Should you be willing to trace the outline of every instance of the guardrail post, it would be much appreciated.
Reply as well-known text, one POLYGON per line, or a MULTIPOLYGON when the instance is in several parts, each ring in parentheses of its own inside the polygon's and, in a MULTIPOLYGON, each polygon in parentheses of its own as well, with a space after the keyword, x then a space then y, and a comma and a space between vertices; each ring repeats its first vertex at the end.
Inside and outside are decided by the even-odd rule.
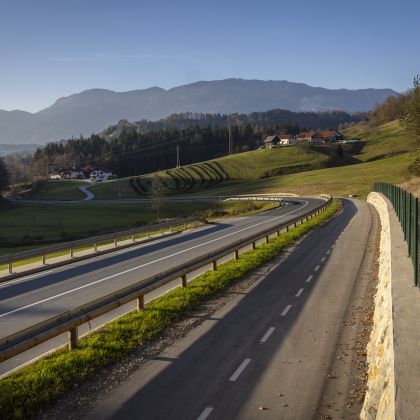
POLYGON ((68 331, 68 342, 69 350, 73 350, 77 348, 78 340, 78 329, 76 326, 68 331))
POLYGON ((181 277, 181 286, 183 287, 187 287, 187 278, 186 274, 183 274, 181 277))
POLYGON ((234 253, 234 260, 238 260, 239 258, 239 250, 235 250, 234 253))
POLYGON ((216 271, 217 269, 217 260, 216 260, 212 262, 212 267, 213 271, 216 271))
POLYGON ((136 303, 137 307, 137 311, 140 311, 144 309, 144 295, 141 295, 137 298, 136 303))

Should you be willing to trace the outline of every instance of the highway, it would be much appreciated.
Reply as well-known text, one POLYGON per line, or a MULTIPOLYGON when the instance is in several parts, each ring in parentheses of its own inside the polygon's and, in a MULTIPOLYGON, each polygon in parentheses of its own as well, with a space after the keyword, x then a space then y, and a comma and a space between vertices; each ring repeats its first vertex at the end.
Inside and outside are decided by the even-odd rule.
MULTIPOLYGON (((310 198, 299 198, 288 202, 288 205, 254 216, 224 221, 172 237, 93 258, 0 284, 0 337, 6 336, 107 294, 118 290, 142 279, 169 269, 191 259, 222 247, 257 232, 262 229, 279 224, 309 211, 322 203, 322 199, 310 198)), ((3 374, 64 343, 65 337, 53 340, 8 361, 0 364, 0 374, 3 374)), ((128 309, 123 307, 119 313, 128 309)), ((108 319, 100 319, 99 323, 108 319)), ((92 328, 91 324, 86 328, 92 328)))
POLYGON ((361 273, 372 269, 372 248, 375 244, 376 220, 367 204, 357 200, 344 200, 343 212, 327 224, 311 233, 245 293, 239 295, 225 307, 213 314, 184 338, 176 342, 94 404, 85 418, 120 419, 271 419, 358 418, 358 404, 347 406, 358 374, 353 371, 352 351, 344 352, 336 344, 344 337, 352 348, 357 336, 357 329, 351 325, 343 333, 343 324, 352 304, 366 294, 366 283, 361 273))

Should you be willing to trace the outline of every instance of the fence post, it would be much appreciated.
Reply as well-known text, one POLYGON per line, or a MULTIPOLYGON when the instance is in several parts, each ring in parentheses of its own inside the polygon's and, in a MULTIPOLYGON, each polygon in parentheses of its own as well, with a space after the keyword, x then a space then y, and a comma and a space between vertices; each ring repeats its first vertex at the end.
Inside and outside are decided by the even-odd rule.
POLYGON ((77 326, 68 331, 68 342, 69 350, 73 350, 77 348, 78 340, 78 330, 77 326))
POLYGON ((418 216, 419 199, 415 197, 414 208, 414 222, 413 227, 414 233, 413 231, 414 237, 413 239, 414 243, 413 258, 414 266, 414 282, 415 286, 419 286, 418 275, 419 277, 419 269, 418 265, 419 265, 418 255, 419 233, 419 214, 418 216))
POLYGON ((42 258, 42 265, 45 265, 46 263, 46 255, 43 255, 42 258))
POLYGON ((187 279, 186 274, 183 274, 181 277, 181 283, 182 287, 187 287, 187 279))
POLYGON ((254 240, 252 243, 252 249, 254 249, 255 251, 256 247, 256 243, 254 240))
POLYGON ((115 234, 114 241, 114 245, 116 248, 117 244, 118 239, 116 235, 115 234))
POLYGON ((235 250, 234 253, 234 260, 238 260, 239 258, 239 250, 235 250))
POLYGON ((137 299, 136 303, 137 307, 137 311, 140 311, 144 309, 144 295, 140 295, 137 299))
POLYGON ((265 236, 265 243, 268 244, 269 242, 269 235, 265 236))
POLYGON ((8 266, 8 270, 9 274, 13 274, 13 259, 11 258, 9 258, 8 266))
POLYGON ((71 246, 70 251, 70 258, 73 258, 74 256, 74 250, 71 246))
POLYGON ((217 269, 217 260, 216 260, 212 262, 212 267, 213 271, 216 271, 217 269))

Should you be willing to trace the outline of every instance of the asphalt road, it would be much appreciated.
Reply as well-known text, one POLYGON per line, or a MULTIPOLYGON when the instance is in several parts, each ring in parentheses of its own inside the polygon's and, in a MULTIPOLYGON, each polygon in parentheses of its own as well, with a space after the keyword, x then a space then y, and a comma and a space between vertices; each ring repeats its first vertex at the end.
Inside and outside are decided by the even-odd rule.
MULTIPOLYGON (((321 199, 307 198, 298 198, 291 202, 286 206, 254 216, 232 220, 228 220, 193 231, 145 245, 141 245, 72 264, 41 273, 0 284, 0 337, 4 337, 29 326, 59 314, 148 277, 161 272, 257 232, 262 229, 278 224, 307 212, 321 203, 321 199)), ((61 337, 59 341, 55 340, 10 360, 0 364, 0 375, 14 368, 63 343, 66 337, 61 337)))
POLYGON ((342 324, 359 283, 360 270, 365 261, 366 246, 372 247, 372 215, 367 203, 355 200, 344 200, 343 213, 301 241, 283 261, 246 293, 207 320, 142 368, 100 400, 85 418, 128 419, 308 419, 321 417, 316 408, 325 395, 326 388, 334 396, 328 418, 358 418, 357 413, 343 415, 344 397, 348 394, 354 380, 347 365, 343 365, 343 378, 337 378, 331 369, 336 361, 336 344, 341 334, 342 324))

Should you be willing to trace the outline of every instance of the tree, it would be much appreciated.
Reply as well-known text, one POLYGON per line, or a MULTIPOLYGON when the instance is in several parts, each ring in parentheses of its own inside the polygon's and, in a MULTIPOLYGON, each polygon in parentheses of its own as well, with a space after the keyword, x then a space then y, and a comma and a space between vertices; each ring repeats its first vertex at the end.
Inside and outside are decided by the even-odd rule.
POLYGON ((413 84, 413 88, 411 92, 410 98, 408 102, 405 117, 405 121, 407 125, 415 134, 415 135, 420 136, 420 77, 418 74, 414 79, 413 84))
POLYGON ((9 184, 9 177, 6 165, 5 164, 3 159, 1 157, 0 160, 0 193, 8 188, 9 184))
POLYGON ((152 179, 151 188, 150 190, 152 203, 152 208, 156 210, 157 216, 157 220, 160 220, 160 214, 161 208, 163 201, 164 189, 164 185, 161 178, 156 174, 154 174, 152 179))

